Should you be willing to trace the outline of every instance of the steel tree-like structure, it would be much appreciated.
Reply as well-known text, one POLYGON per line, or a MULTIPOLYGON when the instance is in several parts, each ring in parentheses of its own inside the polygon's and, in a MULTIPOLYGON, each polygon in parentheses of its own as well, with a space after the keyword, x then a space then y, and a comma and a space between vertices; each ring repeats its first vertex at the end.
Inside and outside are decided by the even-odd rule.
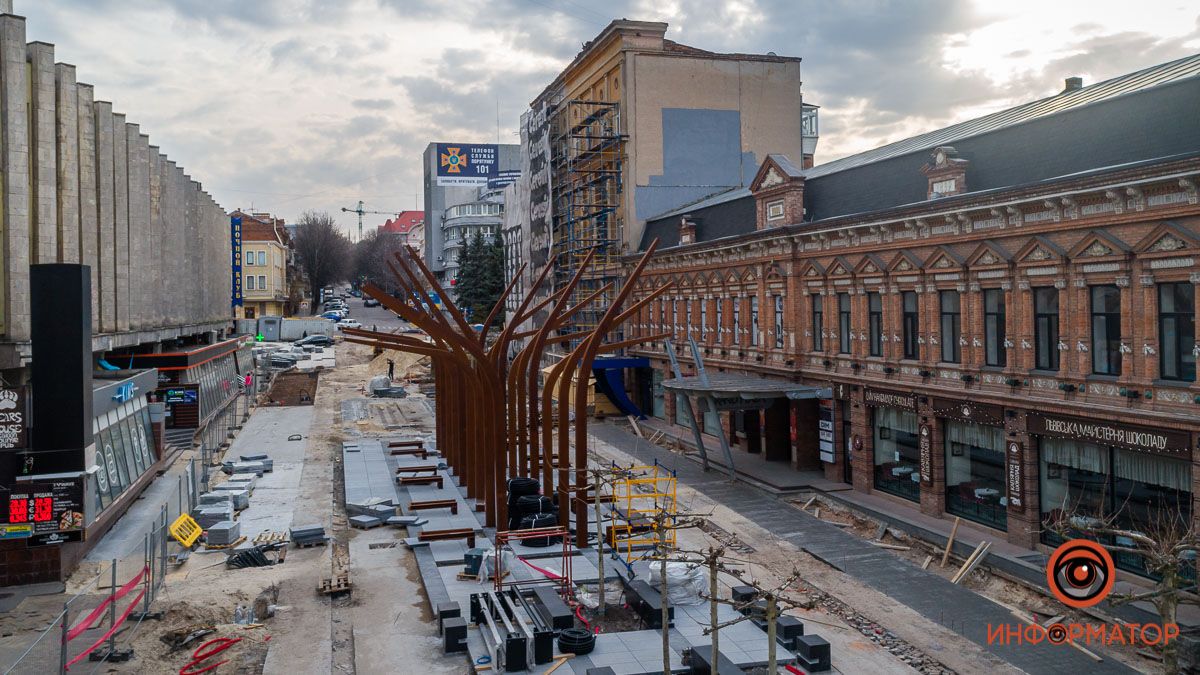
POLYGON ((522 265, 479 330, 474 329, 412 248, 406 247, 389 264, 401 290, 398 298, 369 283, 362 290, 425 334, 421 336, 346 328, 347 341, 431 357, 436 391, 435 426, 439 450, 470 496, 483 505, 486 526, 506 530, 508 518, 505 494, 508 478, 539 477, 546 493, 557 489, 560 525, 569 526, 572 507, 575 515, 574 534, 577 546, 587 545, 587 502, 581 497, 587 489, 587 388, 593 362, 598 355, 669 336, 664 334, 606 343, 606 336, 669 288, 665 285, 621 310, 658 245, 656 241, 649 245, 609 307, 590 307, 611 290, 611 283, 572 304, 572 296, 595 255, 590 252, 568 283, 535 303, 555 261, 550 261, 491 343, 487 338, 499 311, 525 269, 522 265), (539 387, 541 354, 553 345, 569 345, 569 352, 552 366, 539 387), (572 330, 574 316, 587 309, 602 313, 602 318, 588 330, 572 330), (547 311, 541 325, 521 332, 517 327, 542 311, 547 311), (431 298, 433 292, 444 301, 445 311, 439 310, 431 298), (509 354, 515 341, 525 339, 525 344, 514 354, 509 354))

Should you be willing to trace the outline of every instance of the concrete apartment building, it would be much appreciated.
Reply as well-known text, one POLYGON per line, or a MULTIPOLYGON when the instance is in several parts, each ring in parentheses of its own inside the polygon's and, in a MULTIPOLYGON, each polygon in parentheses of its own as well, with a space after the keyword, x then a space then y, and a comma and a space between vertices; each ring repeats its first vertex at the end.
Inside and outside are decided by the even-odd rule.
MULTIPOLYGON (((630 351, 651 361, 630 380, 643 407, 690 442, 688 414, 673 394, 686 394, 697 407, 710 449, 723 437, 736 446, 735 463, 758 466, 764 481, 787 481, 791 469, 821 469, 825 477, 882 498, 889 511, 971 521, 994 537, 1041 551, 1057 542, 1041 525, 1065 512, 1117 514, 1118 525, 1136 531, 1162 516, 1198 517, 1200 390, 1196 377, 1200 228, 1200 55, 1084 87, 1076 77, 1057 95, 808 169, 779 154, 765 157, 750 184, 649 219, 640 248, 657 238, 662 242, 634 297, 671 283, 671 290, 644 310, 631 329, 641 335, 672 332, 685 377, 676 381, 660 341, 630 351), (700 381, 687 339, 696 339, 709 379, 700 381)), ((1143 573, 1135 556, 1117 556, 1117 566, 1143 573)))
MULTIPOLYGON (((494 203, 497 198, 490 193, 503 187, 494 180, 492 186, 463 186, 439 185, 438 170, 440 159, 437 150, 439 143, 429 143, 423 154, 424 220, 424 260, 444 285, 448 286, 456 268, 457 256, 463 242, 463 235, 476 226, 492 226, 499 221, 499 212, 490 213, 495 207, 483 206, 483 202, 494 203), (446 221, 448 217, 458 222, 447 227, 446 221), (449 214, 448 208, 464 206, 449 214), (482 218, 488 222, 476 222, 477 217, 482 218)), ((495 145, 497 175, 514 175, 520 167, 520 146, 513 144, 495 145)))
POLYGON ((268 316, 284 317, 294 314, 296 310, 292 296, 294 280, 289 274, 294 254, 289 233, 283 219, 274 218, 271 214, 261 213, 248 214, 239 210, 231 213, 230 218, 242 218, 242 253, 243 259, 241 267, 243 304, 235 309, 237 319, 253 319, 268 316))
MULTIPOLYGON (((585 295, 620 277, 619 256, 637 249, 646 218, 715 193, 747 185, 766 153, 777 152, 810 162, 816 138, 804 139, 805 127, 815 133, 815 107, 803 105, 799 58, 773 55, 720 54, 666 40, 667 23, 618 20, 608 24, 536 98, 522 119, 522 175, 527 177, 528 215, 522 214, 531 270, 539 271, 552 254, 559 255, 554 278, 557 284, 570 278, 589 249, 598 252, 593 271, 578 289, 585 295)), ((583 312, 584 324, 598 317, 583 312)))
POLYGON ((191 447, 191 436, 220 415, 236 390, 235 341, 220 342, 229 327, 231 288, 230 221, 216 201, 177 162, 163 153, 147 134, 79 78, 75 65, 56 62, 53 44, 26 41, 26 19, 13 13, 11 0, 0 0, 0 225, 4 233, 0 261, 0 364, 7 414, 37 423, 0 439, 0 488, 9 493, 0 508, 0 586, 54 580, 69 572, 90 545, 131 505, 172 456, 174 442, 191 447), (164 427, 166 388, 174 386, 206 393, 204 406, 192 399, 193 417, 187 427, 182 404, 178 423, 184 435, 174 441, 164 427), (54 504, 79 515, 63 524, 33 521, 11 507, 19 495, 50 493, 54 504), (166 370, 135 361, 136 354, 171 355, 166 370))

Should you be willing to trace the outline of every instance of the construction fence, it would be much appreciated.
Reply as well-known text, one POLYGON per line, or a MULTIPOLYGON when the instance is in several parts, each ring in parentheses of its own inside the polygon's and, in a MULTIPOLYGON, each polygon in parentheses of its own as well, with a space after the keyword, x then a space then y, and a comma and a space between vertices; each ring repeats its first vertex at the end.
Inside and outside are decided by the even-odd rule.
POLYGON ((189 459, 184 471, 174 476, 164 476, 143 495, 143 502, 134 505, 127 515, 142 523, 142 532, 122 532, 117 550, 109 554, 104 541, 84 560, 74 578, 86 575, 87 580, 81 587, 69 586, 62 609, 11 664, 4 666, 4 674, 95 673, 109 670, 113 663, 127 657, 132 644, 154 625, 155 602, 164 596, 166 577, 179 547, 170 545, 170 526, 181 513, 190 513, 203 487, 201 462, 189 459))

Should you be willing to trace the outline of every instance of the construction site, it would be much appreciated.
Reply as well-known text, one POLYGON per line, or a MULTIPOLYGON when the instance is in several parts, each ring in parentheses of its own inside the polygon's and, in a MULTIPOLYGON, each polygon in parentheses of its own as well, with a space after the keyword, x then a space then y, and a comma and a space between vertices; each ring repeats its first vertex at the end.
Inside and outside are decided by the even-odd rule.
POLYGON ((624 211, 622 207, 625 136, 621 131, 620 107, 617 103, 572 99, 559 103, 551 112, 550 135, 553 247, 558 257, 554 272, 554 288, 562 288, 582 269, 586 269, 575 290, 574 302, 598 293, 596 301, 576 314, 573 329, 586 331, 595 328, 603 309, 610 304, 620 281, 620 261, 624 211), (592 257, 590 265, 585 264, 590 253, 592 257))

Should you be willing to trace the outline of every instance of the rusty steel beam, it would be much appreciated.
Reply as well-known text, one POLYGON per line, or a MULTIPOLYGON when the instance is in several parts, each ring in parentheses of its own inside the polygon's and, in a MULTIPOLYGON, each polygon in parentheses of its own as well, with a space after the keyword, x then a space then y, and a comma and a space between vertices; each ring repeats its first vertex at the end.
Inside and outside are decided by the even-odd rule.
POLYGON ((431 357, 435 390, 435 431, 440 452, 468 492, 484 509, 486 526, 506 530, 507 506, 505 495, 508 478, 521 475, 541 477, 544 492, 559 491, 559 522, 567 526, 572 505, 576 514, 575 543, 586 546, 587 518, 574 494, 586 486, 587 436, 587 386, 593 360, 599 353, 607 353, 666 336, 658 335, 605 343, 606 335, 666 290, 665 286, 620 311, 658 244, 651 244, 596 327, 590 330, 570 331, 573 317, 611 290, 611 283, 571 305, 570 300, 596 254, 590 250, 569 282, 541 300, 535 300, 554 264, 546 265, 491 344, 488 339, 503 302, 512 294, 518 280, 513 278, 477 333, 437 280, 411 248, 404 249, 387 262, 404 297, 395 298, 373 284, 364 284, 364 291, 389 310, 421 329, 429 339, 358 329, 346 330, 347 341, 431 357), (539 388, 541 358, 545 347, 577 339, 569 354, 551 367, 539 388), (535 330, 518 331, 518 326, 548 307, 547 315, 535 330), (574 410, 574 462, 571 455, 570 411, 574 410), (431 291, 443 298, 445 312, 433 306, 431 291), (515 340, 530 338, 513 354, 510 349, 515 340))

